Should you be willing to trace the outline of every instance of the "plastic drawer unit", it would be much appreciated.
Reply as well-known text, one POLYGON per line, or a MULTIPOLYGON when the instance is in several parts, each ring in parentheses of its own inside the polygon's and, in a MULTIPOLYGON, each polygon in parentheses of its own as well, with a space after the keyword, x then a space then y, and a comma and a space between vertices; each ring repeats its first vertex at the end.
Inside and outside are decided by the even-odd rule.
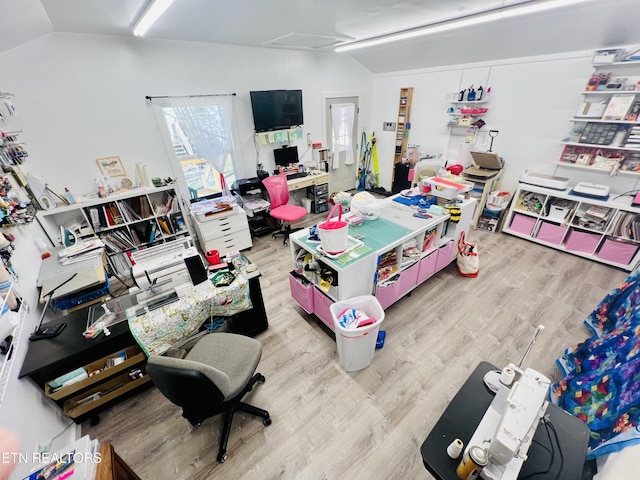
POLYGON ((218 250, 221 256, 225 256, 228 252, 243 250, 252 247, 252 243, 250 230, 245 210, 234 208, 233 212, 228 214, 222 214, 210 217, 203 221, 192 215, 194 225, 201 248, 205 251, 218 250))

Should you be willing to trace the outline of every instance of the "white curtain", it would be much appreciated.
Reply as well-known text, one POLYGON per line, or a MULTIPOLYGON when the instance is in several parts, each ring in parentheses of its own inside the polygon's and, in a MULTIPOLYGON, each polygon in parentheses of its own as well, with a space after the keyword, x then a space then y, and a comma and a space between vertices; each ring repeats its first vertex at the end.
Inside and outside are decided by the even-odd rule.
POLYGON ((342 152, 345 160, 345 165, 350 165, 354 163, 354 157, 353 140, 352 135, 356 109, 354 103, 347 103, 343 104, 335 104, 331 105, 332 132, 332 144, 333 158, 332 167, 334 170, 339 168, 340 156, 342 152))
POLYGON ((193 97, 172 97, 152 100, 158 121, 170 154, 176 158, 174 169, 177 177, 183 176, 178 159, 188 157, 200 157, 205 159, 207 163, 220 172, 223 194, 229 194, 228 185, 236 178, 225 178, 225 172, 227 177, 233 177, 237 167, 234 144, 233 95, 213 95, 193 97), (176 148, 176 138, 182 149, 179 154, 176 148), (233 166, 231 173, 228 162, 230 158, 233 166))

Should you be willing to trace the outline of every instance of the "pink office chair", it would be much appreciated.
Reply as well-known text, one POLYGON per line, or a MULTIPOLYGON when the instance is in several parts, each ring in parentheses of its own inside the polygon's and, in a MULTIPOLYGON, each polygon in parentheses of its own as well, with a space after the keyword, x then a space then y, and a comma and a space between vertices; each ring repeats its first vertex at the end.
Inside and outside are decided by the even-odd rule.
POLYGON ((289 197, 287 178, 285 174, 273 175, 262 180, 268 194, 270 203, 270 208, 269 212, 270 216, 280 221, 281 229, 271 235, 275 239, 277 235, 284 235, 283 245, 287 246, 289 234, 300 229, 292 229, 290 223, 300 220, 306 216, 306 209, 302 206, 288 205, 289 197))

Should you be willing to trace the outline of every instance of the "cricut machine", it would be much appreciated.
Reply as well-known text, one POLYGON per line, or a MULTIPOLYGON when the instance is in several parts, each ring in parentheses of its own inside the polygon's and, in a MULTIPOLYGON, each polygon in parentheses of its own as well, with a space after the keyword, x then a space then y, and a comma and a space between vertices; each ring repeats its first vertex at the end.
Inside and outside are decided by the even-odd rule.
MULTIPOLYGON (((500 372, 489 372, 485 377, 485 385, 495 392, 495 396, 468 444, 467 449, 471 446, 479 446, 487 450, 489 464, 485 466, 480 475, 486 480, 516 480, 521 469, 537 428, 548 406, 547 397, 550 381, 547 377, 531 368, 522 369, 510 364, 500 372)), ((521 366, 531 350, 537 336, 544 326, 540 325, 536 330, 532 340, 520 364, 521 366)))

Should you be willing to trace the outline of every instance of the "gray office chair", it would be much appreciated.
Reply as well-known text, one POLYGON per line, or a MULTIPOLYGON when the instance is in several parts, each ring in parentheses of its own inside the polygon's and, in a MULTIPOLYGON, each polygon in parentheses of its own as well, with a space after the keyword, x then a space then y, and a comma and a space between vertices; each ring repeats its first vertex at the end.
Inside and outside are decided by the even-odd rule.
POLYGON ((225 416, 217 460, 222 463, 227 459, 227 447, 234 411, 239 410, 262 418, 265 426, 272 424, 269 412, 242 402, 242 397, 251 390, 256 383, 263 384, 266 378, 255 371, 261 357, 262 347, 259 341, 242 335, 227 333, 212 333, 201 338, 183 359, 152 355, 148 359, 146 370, 153 382, 165 397, 183 409, 183 415, 193 426, 198 426, 207 418, 224 412, 225 416))

